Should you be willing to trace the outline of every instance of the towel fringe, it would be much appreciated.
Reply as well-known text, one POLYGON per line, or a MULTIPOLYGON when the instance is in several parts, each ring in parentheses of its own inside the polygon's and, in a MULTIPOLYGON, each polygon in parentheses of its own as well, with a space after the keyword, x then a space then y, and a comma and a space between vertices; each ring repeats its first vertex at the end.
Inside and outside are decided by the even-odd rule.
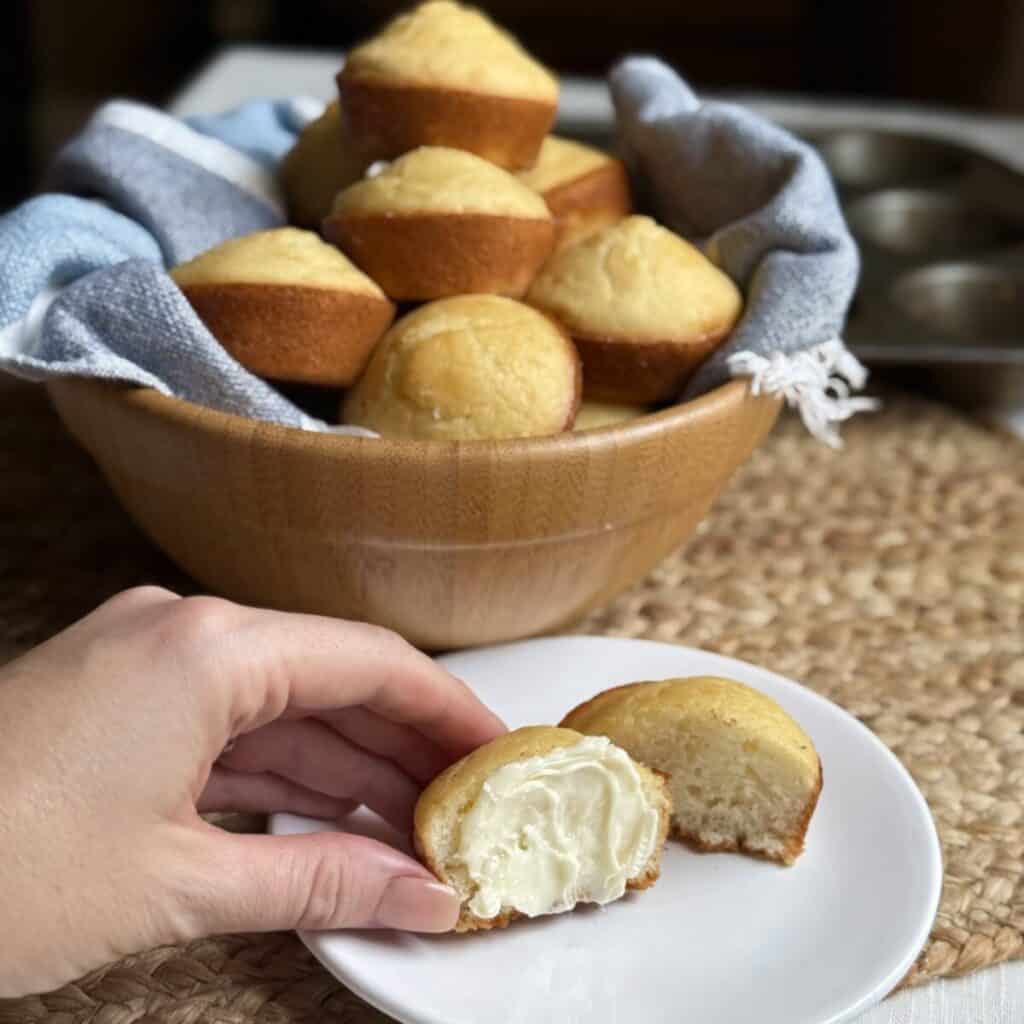
POLYGON ((752 351, 745 351, 734 354, 726 362, 733 377, 751 377, 751 393, 783 396, 790 408, 798 411, 805 426, 814 437, 835 449, 843 447, 837 425, 857 413, 877 410, 882 405, 878 399, 864 396, 854 396, 850 392, 864 388, 869 372, 846 347, 841 338, 836 337, 814 347, 793 353, 773 352, 768 357, 752 351))

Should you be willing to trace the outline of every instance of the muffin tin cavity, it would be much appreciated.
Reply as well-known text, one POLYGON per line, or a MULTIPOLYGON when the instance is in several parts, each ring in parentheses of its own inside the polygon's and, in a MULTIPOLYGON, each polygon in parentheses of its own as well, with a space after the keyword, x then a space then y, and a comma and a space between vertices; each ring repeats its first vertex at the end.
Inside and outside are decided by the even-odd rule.
POLYGON ((941 255, 983 251, 1024 237, 1020 227, 999 214, 978 207, 956 195, 928 189, 892 189, 859 198, 847 208, 847 218, 852 231, 861 241, 895 252, 934 258, 941 255))
POLYGON ((824 137, 817 143, 823 158, 838 185, 844 189, 873 190, 902 185, 933 184, 955 178, 963 173, 970 161, 970 155, 958 146, 929 138, 870 131, 846 131, 824 137))
POLYGON ((1020 335, 1024 327, 1024 270, 968 263, 952 263, 931 266, 904 276, 892 289, 892 300, 908 317, 937 335, 961 340, 969 344, 999 343, 1020 346, 1020 335))
POLYGON ((868 363, 924 367, 941 389, 970 401, 1024 401, 1024 174, 964 145, 928 137, 864 130, 819 131, 812 139, 832 174, 850 227, 862 250, 862 274, 844 334, 853 351, 868 363))

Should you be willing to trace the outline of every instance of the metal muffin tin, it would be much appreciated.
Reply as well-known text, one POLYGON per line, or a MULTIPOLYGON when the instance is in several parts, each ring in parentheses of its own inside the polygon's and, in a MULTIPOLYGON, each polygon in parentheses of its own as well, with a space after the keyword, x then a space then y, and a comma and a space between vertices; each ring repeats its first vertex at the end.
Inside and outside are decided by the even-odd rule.
POLYGON ((831 171, 851 229, 862 249, 862 274, 845 333, 848 345, 867 364, 922 368, 926 380, 950 395, 972 404, 1005 406, 1024 403, 1024 175, 967 146, 935 138, 861 129, 820 132, 805 137, 816 146, 831 171))

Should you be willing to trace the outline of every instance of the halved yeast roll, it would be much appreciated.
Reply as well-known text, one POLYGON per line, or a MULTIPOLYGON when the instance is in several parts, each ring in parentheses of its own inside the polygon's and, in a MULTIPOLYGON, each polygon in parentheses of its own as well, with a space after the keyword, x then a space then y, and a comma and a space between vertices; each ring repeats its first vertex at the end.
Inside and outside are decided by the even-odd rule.
POLYGON ((171 275, 208 329, 234 358, 253 373, 278 380, 347 387, 360 375, 373 347, 394 318, 394 307, 378 286, 333 246, 322 241, 316 234, 295 228, 278 228, 230 240, 171 270, 171 275))
POLYGON ((352 136, 372 159, 391 158, 424 144, 465 149, 509 170, 531 166, 554 119, 558 101, 558 79, 526 53, 516 40, 476 9, 446 0, 431 0, 394 19, 378 35, 351 50, 337 79, 343 110, 352 136))
POLYGON ((485 295, 470 295, 440 300, 420 307, 397 322, 379 343, 362 378, 344 398, 342 422, 366 427, 386 437, 428 440, 468 440, 540 436, 559 433, 571 428, 580 399, 580 363, 573 344, 557 325, 534 309, 510 299, 485 295))
POLYGON ((335 197, 340 191, 361 178, 368 163, 359 156, 345 136, 338 102, 334 101, 327 106, 321 116, 308 124, 280 164, 279 176, 288 202, 289 219, 298 226, 318 230, 324 217, 329 213, 335 197))
POLYGON ((644 889, 656 882, 671 809, 663 780, 603 737, 585 737, 569 729, 542 726, 523 728, 492 741, 446 770, 427 787, 416 806, 414 836, 417 852, 438 878, 454 888, 463 902, 457 932, 503 927, 516 918, 562 913, 582 903, 606 904, 623 896, 627 889, 644 889))
POLYGON ((584 367, 584 388, 587 398, 633 403, 651 403, 677 398, 688 378, 713 349, 727 337, 742 311, 742 298, 735 284, 696 248, 646 216, 631 216, 553 255, 531 286, 526 300, 562 323, 576 342, 584 367))
POLYGON ((631 212, 632 202, 628 178, 622 162, 598 149, 552 135, 544 140, 536 164, 518 175, 519 179, 543 197, 556 221, 558 247, 564 247, 624 218, 631 212))
POLYGON ((390 164, 378 174, 353 185, 340 194, 323 226, 325 236, 336 243, 394 299, 423 300, 467 293, 489 293, 522 296, 554 245, 555 227, 544 200, 510 174, 472 154, 442 147, 421 147, 390 164))
POLYGON ((704 851, 742 851, 791 865, 803 850, 805 835, 822 787, 821 765, 811 739, 777 703, 753 688, 721 678, 696 677, 635 683, 607 690, 567 714, 561 725, 587 734, 606 736, 648 766, 667 775, 673 804, 673 831, 704 851))

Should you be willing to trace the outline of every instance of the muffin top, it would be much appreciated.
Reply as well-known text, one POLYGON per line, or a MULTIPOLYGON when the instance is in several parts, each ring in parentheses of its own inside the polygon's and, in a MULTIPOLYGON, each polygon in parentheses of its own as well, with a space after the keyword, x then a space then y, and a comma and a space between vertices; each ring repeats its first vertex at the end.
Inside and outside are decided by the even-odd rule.
POLYGON ((660 716, 682 720, 693 715, 716 721, 725 729, 741 728, 758 738, 763 746, 785 749, 808 777, 816 777, 820 770, 820 762, 812 742, 802 728, 772 699, 754 688, 735 681, 716 677, 689 677, 631 683, 604 691, 567 714, 561 725, 586 733, 595 732, 604 734, 609 725, 616 724, 630 730, 640 730, 660 716))
POLYGON ((557 79, 527 53, 511 35, 501 29, 479 10, 447 0, 430 0, 391 21, 378 35, 350 51, 342 72, 343 77, 353 80, 447 88, 555 103, 558 96, 557 79))
POLYGON ((197 285, 252 283, 338 289, 385 298, 379 287, 333 246, 326 243, 315 233, 290 226, 254 233, 224 242, 193 259, 172 269, 170 273, 178 285, 184 287, 197 285))
POLYGON ((469 152, 443 147, 427 147, 416 149, 385 166, 381 172, 352 185, 336 197, 332 215, 348 215, 441 212, 446 213, 476 213, 548 220, 552 217, 544 200, 510 173, 469 152))
POLYGON ((580 381, 579 360, 573 345, 554 323, 540 313, 514 300, 491 295, 468 295, 438 300, 423 306, 398 321, 377 345, 366 372, 346 399, 344 421, 367 427, 391 438, 459 440, 537 436, 558 433, 570 426, 578 404, 580 381))
POLYGON ((569 182, 576 180, 597 169, 613 162, 613 157, 595 148, 550 134, 543 141, 536 164, 531 168, 516 174, 519 180, 537 193, 544 194, 569 182))
POLYGON ((552 316, 580 337, 649 341, 698 341, 730 330, 741 312, 742 298, 735 284, 695 247, 646 216, 631 216, 554 255, 543 268, 526 296, 528 302, 552 316))

